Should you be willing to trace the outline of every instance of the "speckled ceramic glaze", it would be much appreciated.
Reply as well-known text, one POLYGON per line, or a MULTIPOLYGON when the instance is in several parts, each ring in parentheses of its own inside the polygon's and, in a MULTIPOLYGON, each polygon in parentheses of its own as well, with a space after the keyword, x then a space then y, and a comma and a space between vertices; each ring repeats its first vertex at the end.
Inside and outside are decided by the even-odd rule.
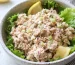
MULTIPOLYGON (((0 40, 3 48, 11 58, 15 60, 18 64, 23 65, 62 65, 67 63, 73 59, 74 57, 75 59, 75 53, 72 54, 67 57, 63 58, 63 59, 51 62, 34 62, 23 59, 20 58, 15 55, 6 47, 5 42, 6 42, 5 39, 6 41, 6 36, 4 30, 5 27, 7 27, 6 20, 8 17, 16 13, 19 13, 23 11, 27 8, 29 8, 32 4, 36 2, 38 0, 30 0, 22 2, 14 7, 11 8, 7 13, 6 15, 5 13, 5 15, 1 22, 0 31, 0 36, 1 34, 0 40)), ((73 8, 75 7, 71 4, 67 2, 66 1, 66 0, 65 1, 65 2, 62 0, 54 0, 57 2, 61 5, 65 7, 68 7, 73 8)), ((42 1, 43 1, 44 0, 42 0, 42 1)))

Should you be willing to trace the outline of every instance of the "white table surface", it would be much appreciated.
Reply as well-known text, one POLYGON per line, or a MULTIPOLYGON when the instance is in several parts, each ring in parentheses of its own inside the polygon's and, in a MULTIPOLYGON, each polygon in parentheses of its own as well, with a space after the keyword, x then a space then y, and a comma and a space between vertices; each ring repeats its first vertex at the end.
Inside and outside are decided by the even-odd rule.
MULTIPOLYGON (((0 4, 0 21, 1 21, 3 17, 10 8, 19 3, 23 1, 26 1, 24 0, 12 0, 8 3, 2 4, 0 4)), ((3 49, 0 43, 0 65, 18 65, 15 61, 10 58, 3 49)), ((70 65, 69 63, 68 65, 70 65)), ((73 65, 72 63, 71 65, 73 65)), ((75 65, 75 64, 74 63, 74 65, 75 65)))

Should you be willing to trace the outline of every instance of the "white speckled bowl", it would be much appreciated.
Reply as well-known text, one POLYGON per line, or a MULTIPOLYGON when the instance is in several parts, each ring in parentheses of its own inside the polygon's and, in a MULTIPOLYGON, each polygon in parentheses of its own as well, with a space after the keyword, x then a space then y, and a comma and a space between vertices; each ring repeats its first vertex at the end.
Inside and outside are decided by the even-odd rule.
MULTIPOLYGON (((50 62, 34 62, 30 61, 20 58, 12 53, 6 46, 5 44, 6 40, 6 35, 4 31, 4 27, 5 29, 7 27, 7 23, 5 22, 8 17, 16 13, 18 13, 24 11, 25 8, 29 8, 32 4, 36 2, 38 0, 30 0, 22 2, 14 7, 11 8, 7 13, 8 14, 5 14, 4 18, 2 20, 0 28, 0 34, 1 38, 0 36, 1 43, 3 48, 11 58, 15 60, 18 64, 23 65, 62 65, 67 63, 73 59, 74 57, 75 59, 74 55, 75 57, 75 52, 68 56, 62 59, 56 61, 50 62)), ((67 2, 66 1, 66 0, 65 1, 65 2, 62 0, 54 0, 57 2, 61 5, 64 5, 62 6, 67 7, 73 8, 75 7, 71 4, 67 2)), ((43 1, 44 0, 42 0, 42 1, 43 1)), ((64 50, 65 50, 65 49, 64 48, 64 50)))

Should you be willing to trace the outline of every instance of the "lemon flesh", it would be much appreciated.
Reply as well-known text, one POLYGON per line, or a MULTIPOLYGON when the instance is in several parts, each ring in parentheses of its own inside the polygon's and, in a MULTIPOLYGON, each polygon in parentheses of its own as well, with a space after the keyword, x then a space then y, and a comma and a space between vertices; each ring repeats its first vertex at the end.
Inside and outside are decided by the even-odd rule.
POLYGON ((35 14, 40 11, 42 10, 41 1, 39 1, 37 2, 30 7, 28 11, 28 15, 35 14))
POLYGON ((10 0, 0 0, 0 3, 8 2, 10 0))
POLYGON ((70 51, 71 48, 67 47, 59 46, 55 55, 54 54, 54 59, 59 58, 57 57, 63 58, 69 55, 70 51))

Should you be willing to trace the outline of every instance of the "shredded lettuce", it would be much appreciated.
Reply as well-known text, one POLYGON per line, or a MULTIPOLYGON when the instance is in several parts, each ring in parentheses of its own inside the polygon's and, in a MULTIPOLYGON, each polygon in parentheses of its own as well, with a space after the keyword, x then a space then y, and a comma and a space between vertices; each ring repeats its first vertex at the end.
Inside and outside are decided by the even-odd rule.
POLYGON ((75 28, 75 8, 68 8, 64 9, 64 11, 61 11, 60 16, 63 18, 65 19, 63 20, 71 26, 71 27, 75 28))
POLYGON ((63 9, 64 11, 64 7, 63 7, 59 4, 57 3, 53 0, 44 0, 43 5, 42 4, 43 8, 49 9, 51 8, 55 9, 59 14, 63 9))

